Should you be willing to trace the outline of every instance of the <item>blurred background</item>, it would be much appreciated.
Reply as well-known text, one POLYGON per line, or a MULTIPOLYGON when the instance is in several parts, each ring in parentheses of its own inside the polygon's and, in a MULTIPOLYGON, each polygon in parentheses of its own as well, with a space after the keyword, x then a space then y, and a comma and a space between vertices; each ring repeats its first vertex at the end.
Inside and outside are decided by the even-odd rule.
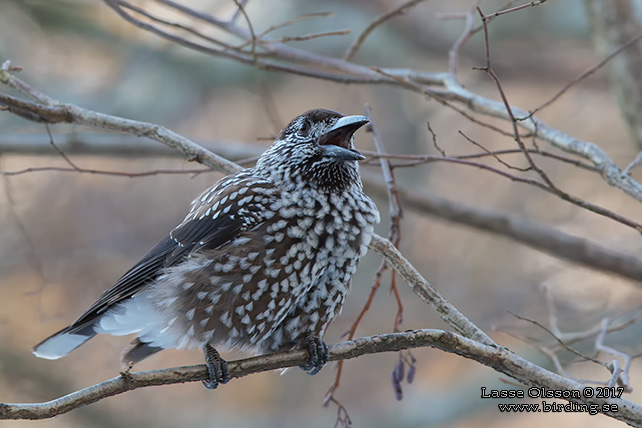
MULTIPOLYGON (((489 149, 513 148, 515 143, 416 93, 382 85, 348 85, 260 70, 225 59, 212 57, 169 43, 126 23, 101 2, 76 0, 0 0, 0 59, 24 68, 19 77, 56 99, 108 114, 160 124, 236 160, 257 156, 289 120, 309 108, 322 107, 360 115, 366 103, 372 107, 376 126, 389 152, 437 154, 426 126, 428 120, 440 145, 449 155, 479 152, 457 132, 461 131, 489 149)), ((119 354, 130 338, 98 337, 59 361, 34 358, 30 347, 71 322, 184 217, 192 199, 223 175, 214 172, 147 175, 142 177, 50 171, 0 176, 0 402, 44 402, 119 375, 119 354)), ((638 317, 642 295, 639 284, 561 261, 505 239, 406 210, 402 225, 401 250, 449 301, 498 341, 529 360, 552 369, 552 364, 533 344, 554 342, 545 332, 510 315, 509 311, 546 324, 550 314, 544 290, 548 291, 563 331, 585 330, 598 324, 603 316, 638 317)), ((263 373, 235 380, 213 392, 196 383, 135 390, 42 422, 2 422, 2 426, 93 427, 198 427, 202 426, 269 427, 333 427, 337 407, 322 408, 322 401, 336 374, 331 364, 314 378, 294 369, 285 374, 263 373)), ((395 353, 371 355, 347 361, 336 398, 348 409, 355 427, 496 427, 554 425, 605 427, 622 425, 611 418, 581 414, 501 414, 497 409, 498 400, 480 400, 480 388, 507 388, 499 374, 475 362, 435 350, 416 349, 416 381, 403 384, 404 400, 396 401, 389 376, 399 358, 395 353)), ((494 66, 511 104, 533 110, 603 57, 594 50, 583 1, 565 0, 499 17, 490 26, 494 66)), ((536 221, 632 255, 641 255, 642 243, 636 231, 569 204, 539 190, 467 166, 435 163, 396 170, 399 187, 431 192, 454 200, 536 221)), ((440 72, 447 70, 448 51, 463 29, 463 20, 445 18, 469 9, 471 1, 427 1, 380 27, 370 36, 354 60, 362 64, 440 72)), ((579 139, 596 142, 623 168, 639 151, 610 90, 604 70, 597 71, 538 115, 550 125, 579 139)), ((246 9, 256 32, 306 13, 333 12, 335 16, 301 22, 274 32, 274 38, 345 29, 353 30, 351 35, 319 38, 298 43, 296 47, 340 57, 352 40, 376 17, 401 3, 388 1, 276 1, 249 1, 246 9)), ((53 140, 81 168, 132 173, 200 168, 154 142, 78 126, 51 125, 53 140)), ((0 170, 13 171, 39 167, 69 167, 50 144, 44 127, 5 113, 0 115, 0 170)), ((562 189, 640 222, 640 204, 592 174, 555 161, 537 160, 562 189)), ((370 253, 361 263, 345 308, 324 338, 330 343, 339 342, 364 305, 380 258, 370 253)), ((460 79, 469 90, 498 100, 495 88, 485 73, 471 69, 485 64, 482 33, 477 33, 461 52, 460 79)), ((397 307, 386 278, 356 334, 360 336, 391 332, 397 307)), ((399 281, 404 308, 402 329, 446 328, 434 312, 399 281)), ((136 366, 140 370, 202 363, 201 351, 164 351, 136 366)), ((608 344, 632 355, 642 352, 640 324, 608 336, 608 344)), ((189 6, 227 20, 236 12, 230 0, 189 1, 189 6)), ((609 371, 589 362, 567 366, 573 377, 608 381, 609 371)), ((630 374, 634 391, 625 398, 642 403, 642 366, 635 360, 630 374)), ((357 133, 357 149, 375 150, 370 133, 357 133)), ((387 200, 378 198, 383 220, 377 232, 388 234, 387 200)), ((503 8, 505 0, 480 3, 486 13, 503 8)), ((574 346, 592 355, 594 337, 574 346)), ((362 167, 367 175, 381 174, 376 162, 362 167)), ((521 155, 506 159, 524 167, 521 155)), ((153 1, 138 1, 140 7, 153 7, 153 1)), ((227 353, 227 360, 246 356, 238 353, 227 353)), ((508 129, 507 123, 484 119, 508 129)), ((632 177, 642 181, 641 168, 632 177)), ((5 86, 1 91, 18 95, 5 86)))

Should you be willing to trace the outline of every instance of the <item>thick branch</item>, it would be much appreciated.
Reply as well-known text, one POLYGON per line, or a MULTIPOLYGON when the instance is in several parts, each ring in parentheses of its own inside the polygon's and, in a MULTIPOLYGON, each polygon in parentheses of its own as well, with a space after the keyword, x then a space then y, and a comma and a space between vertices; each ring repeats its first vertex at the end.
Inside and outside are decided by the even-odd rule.
MULTIPOLYGON (((54 133, 56 146, 67 155, 81 155, 122 157, 126 158, 135 157, 185 157, 184 153, 146 138, 112 133, 82 132, 54 133)), ((16 133, 0 135, 0 144, 3 154, 32 155, 52 155, 59 156, 52 148, 47 135, 42 133, 16 133)), ((209 140, 207 141, 195 141, 198 145, 226 159, 237 160, 259 156, 265 149, 264 145, 228 140, 209 140)))
MULTIPOLYGON (((543 387, 554 390, 583 391, 585 385, 565 378, 544 369, 516 355, 505 348, 485 345, 451 332, 427 329, 406 332, 371 336, 337 344, 330 347, 329 360, 335 361, 353 358, 368 354, 423 347, 435 348, 471 359, 509 376, 530 387, 543 387)), ((132 390, 145 387, 199 381, 208 377, 205 365, 197 365, 140 372, 124 373, 117 377, 45 403, 27 404, 0 403, 0 419, 44 419, 63 414, 82 406, 132 390)), ((237 378, 255 373, 300 365, 306 361, 307 352, 302 349, 287 352, 261 356, 229 362, 230 376, 237 378)), ((641 426, 642 407, 627 400, 619 399, 584 398, 576 401, 601 405, 608 403, 618 405, 618 411, 607 415, 635 426, 641 426)))
POLYGON ((555 257, 581 264, 587 267, 613 273, 640 282, 642 281, 642 259, 606 248, 590 241, 541 224, 505 214, 489 210, 485 210, 458 202, 445 199, 435 195, 417 192, 409 192, 398 189, 406 207, 417 210, 424 214, 432 215, 447 221, 463 224, 484 231, 498 234, 555 257))
MULTIPOLYGON (((278 41, 274 41, 262 36, 252 37, 251 33, 230 22, 224 21, 169 0, 159 0, 166 5, 187 16, 195 18, 264 50, 260 56, 238 49, 232 50, 199 43, 183 38, 160 27, 136 18, 125 10, 128 3, 121 0, 103 0, 125 20, 144 30, 191 49, 214 56, 221 56, 266 70, 272 70, 343 83, 378 84, 394 85, 443 100, 453 101, 464 106, 468 109, 484 115, 510 120, 503 103, 492 100, 469 91, 460 84, 453 70, 449 73, 429 73, 416 70, 398 68, 375 71, 370 67, 292 47, 278 41)), ((511 106, 511 110, 517 118, 529 118, 524 120, 519 120, 518 125, 536 135, 541 139, 566 152, 583 157, 595 165, 606 182, 618 188, 637 200, 642 202, 642 184, 625 174, 600 146, 594 143, 579 140, 557 129, 551 127, 525 110, 511 106)))
MULTIPOLYGON (((509 216, 505 214, 481 209, 441 198, 434 195, 398 190, 408 207, 453 222, 460 223, 483 230, 499 234, 556 257, 579 263, 592 268, 614 273, 638 281, 642 281, 642 260, 633 256, 613 251, 586 240, 537 223, 509 216)), ((61 103, 57 100, 54 108, 26 101, 0 93, 0 103, 13 107, 19 106, 23 112, 36 116, 47 122, 55 122, 61 115, 71 122, 79 124, 91 124, 99 128, 113 130, 139 136, 145 136, 162 143, 211 168, 226 172, 237 170, 238 166, 174 132, 160 126, 104 114, 61 103), (101 122, 91 122, 91 117, 99 117, 101 122), (60 114, 61 110, 70 114, 60 114)), ((380 190, 385 197, 386 187, 380 181, 364 174, 364 182, 374 190, 380 190)), ((254 150, 248 150, 245 155, 256 155, 254 150)))
POLYGON ((0 105, 5 105, 6 109, 22 117, 42 123, 73 123, 122 132, 134 135, 147 137, 162 143, 185 154, 189 160, 196 161, 213 169, 228 173, 236 172, 242 169, 238 165, 207 150, 190 140, 164 127, 151 123, 141 122, 100 113, 82 108, 72 104, 64 104, 57 101, 55 105, 49 106, 35 103, 0 93, 0 105))
MULTIPOLYGON (((642 29, 635 12, 635 6, 631 0, 606 1, 602 0, 585 0, 585 5, 591 26, 592 34, 596 50, 604 56, 622 46, 627 44, 629 40, 635 40, 639 42, 642 29)), ((632 135, 637 142, 639 147, 642 147, 642 118, 639 113, 642 109, 642 84, 641 80, 642 60, 642 49, 639 44, 635 43, 612 60, 607 67, 607 74, 613 91, 616 96, 621 111, 626 120, 632 135)))

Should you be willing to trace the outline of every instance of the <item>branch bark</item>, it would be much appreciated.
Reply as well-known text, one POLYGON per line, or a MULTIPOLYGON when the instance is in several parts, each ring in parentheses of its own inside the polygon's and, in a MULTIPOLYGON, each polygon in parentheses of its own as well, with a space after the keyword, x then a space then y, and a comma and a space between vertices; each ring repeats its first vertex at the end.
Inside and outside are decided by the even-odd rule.
MULTIPOLYGON (((586 386, 550 372, 520 357, 503 347, 483 344, 451 332, 427 329, 366 337, 340 343, 330 346, 329 360, 334 361, 355 358, 363 355, 422 347, 430 347, 471 359, 512 377, 525 385, 555 390, 577 391, 582 392, 586 386)), ((0 419, 45 419, 66 413, 79 407, 96 402, 102 399, 139 388, 189 382, 199 381, 207 378, 207 371, 204 365, 197 365, 140 372, 126 373, 104 382, 75 392, 48 402, 31 404, 7 403, 0 403, 0 419)), ((304 349, 285 352, 228 362, 232 378, 237 378, 260 372, 301 365, 306 361, 307 353, 304 349)), ((588 404, 609 405, 617 404, 617 412, 606 413, 610 416, 634 426, 641 426, 642 407, 625 399, 615 398, 586 398, 578 400, 588 404)))
MULTIPOLYGON (((597 52, 604 56, 633 39, 638 39, 642 32, 642 27, 637 19, 633 2, 629 0, 618 0, 605 2, 604 0, 584 0, 591 28, 594 44, 597 52)), ((635 43, 612 60, 606 69, 610 84, 632 135, 641 149, 642 147, 642 118, 639 113, 642 109, 642 48, 639 43, 635 43)))
MULTIPOLYGON (((374 68, 292 47, 278 41, 271 40, 263 35, 255 35, 232 22, 221 20, 170 0, 158 0, 182 15, 201 21, 245 42, 242 46, 252 45, 252 53, 239 48, 221 48, 219 41, 213 45, 211 41, 199 42, 179 36, 180 29, 175 33, 161 27, 176 28, 166 20, 146 12, 142 20, 128 12, 135 9, 125 0, 104 0, 106 4, 128 22, 137 27, 190 49, 209 55, 223 57, 259 68, 344 83, 361 84, 386 84, 400 87, 444 101, 454 102, 473 112, 510 121, 504 104, 482 96, 468 90, 459 81, 453 69, 449 72, 431 73, 411 69, 397 68, 374 68)), ((552 127, 523 109, 511 106, 511 110, 518 120, 517 125, 559 149, 590 161, 598 170, 604 180, 642 203, 642 184, 625 174, 600 146, 594 143, 580 140, 552 127)), ((472 27, 467 26, 463 34, 472 31, 472 27)))
MULTIPOLYGON (((425 193, 406 191, 400 188, 398 192, 409 208, 441 218, 447 221, 461 223, 487 232, 496 233, 555 257, 578 263, 591 268, 611 272, 636 281, 642 287, 642 259, 614 251, 589 241, 540 224, 493 211, 480 209, 425 193)), ((0 105, 5 105, 10 112, 20 108, 21 116, 37 117, 40 122, 53 123, 60 122, 59 118, 63 116, 68 123, 85 124, 137 136, 144 136, 159 142, 208 167, 226 173, 237 171, 239 166, 172 131, 158 125, 116 117, 88 110, 47 97, 54 107, 46 106, 0 93, 0 105), (98 116, 99 121, 91 120, 98 116)), ((364 183, 386 197, 386 187, 380 180, 364 173, 364 183)), ((24 82, 18 81, 21 87, 27 86, 24 82)), ((248 155, 255 155, 252 150, 248 155)))

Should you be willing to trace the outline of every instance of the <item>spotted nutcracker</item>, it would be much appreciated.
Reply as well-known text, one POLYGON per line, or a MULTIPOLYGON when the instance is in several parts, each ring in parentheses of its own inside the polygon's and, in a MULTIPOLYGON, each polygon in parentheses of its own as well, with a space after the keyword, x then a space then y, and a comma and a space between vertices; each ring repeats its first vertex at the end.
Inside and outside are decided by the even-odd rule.
POLYGON ((258 160, 256 166, 223 178, 194 201, 187 217, 72 324, 37 345, 33 354, 43 358, 58 360, 97 334, 104 333, 115 335, 139 334, 122 353, 123 364, 133 364, 165 348, 202 347, 210 376, 205 386, 213 388, 230 380, 227 364, 213 347, 236 347, 257 352, 272 352, 301 346, 309 351, 310 357, 303 369, 314 375, 327 363, 328 347, 321 339, 328 325, 340 312, 359 259, 366 251, 379 215, 375 204, 363 193, 357 161, 364 158, 353 146, 353 133, 369 121, 365 116, 344 116, 331 110, 315 109, 296 117, 282 130, 273 144, 258 160))

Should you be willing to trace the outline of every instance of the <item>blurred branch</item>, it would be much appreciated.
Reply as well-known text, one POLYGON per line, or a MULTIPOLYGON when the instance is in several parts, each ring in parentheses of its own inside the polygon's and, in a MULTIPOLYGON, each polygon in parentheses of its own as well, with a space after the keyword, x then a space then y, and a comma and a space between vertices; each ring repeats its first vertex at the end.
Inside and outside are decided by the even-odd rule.
MULTIPOLYGON (((590 241, 535 222, 522 219, 518 217, 479 208, 442 198, 436 195, 414 191, 410 192, 403 189, 398 189, 405 206, 450 222, 463 224, 474 228, 506 237, 555 257, 578 263, 590 268, 611 272, 636 281, 637 286, 642 286, 642 259, 606 248, 590 241)), ((378 184, 377 191, 384 192, 383 186, 378 184)), ((373 180, 364 180, 369 186, 373 180)))
POLYGON ((485 71, 491 78, 494 82, 513 128, 514 139, 528 163, 530 168, 537 173, 543 182, 543 184, 537 181, 520 178, 510 178, 513 180, 521 181, 539 187, 556 195, 560 198, 585 209, 627 225, 642 233, 642 225, 636 222, 607 209, 576 197, 560 189, 549 177, 544 170, 535 163, 530 153, 527 149, 519 133, 518 124, 518 120, 515 115, 504 91, 500 80, 492 66, 490 46, 488 32, 488 20, 479 7, 476 8, 482 20, 486 52, 486 63, 485 67, 480 67, 476 69, 485 71))
POLYGON ((375 20, 371 22, 365 30, 357 36, 357 37, 344 53, 343 58, 347 61, 351 61, 354 57, 368 36, 380 25, 396 16, 401 15, 424 0, 409 0, 394 9, 379 16, 375 20))
MULTIPOLYGON (((80 132, 58 132, 53 134, 58 147, 68 155, 82 155, 124 157, 186 157, 183 153, 149 138, 112 133, 80 132)), ((5 154, 30 155, 55 155, 45 133, 15 133, 0 135, 0 153, 5 154)), ((229 160, 236 160, 259 155, 265 150, 265 146, 246 142, 229 140, 194 141, 200 146, 229 160)))
POLYGON ((584 4, 589 18, 595 48, 600 54, 605 55, 612 51, 621 52, 610 63, 607 67, 607 75, 621 111, 625 118, 631 133, 640 148, 642 145, 642 118, 639 113, 642 109, 642 81, 641 77, 642 63, 642 47, 637 43, 642 37, 642 27, 639 22, 636 14, 634 2, 627 0, 606 1, 600 0, 585 0, 584 4))
MULTIPOLYGON (((406 281, 417 295, 434 308, 442 319, 460 334, 436 330, 422 330, 369 337, 335 345, 330 349, 330 360, 339 360, 377 352, 396 351, 418 347, 433 347, 470 358, 507 375, 525 384, 557 390, 582 390, 583 385, 550 372, 523 359, 500 346, 440 295, 403 256, 390 241, 375 234, 369 247, 382 256, 406 281)), ((55 100, 46 105, 23 100, 0 93, 0 103, 8 111, 41 123, 67 122, 88 125, 152 138, 186 154, 190 159, 225 172, 239 171, 239 166, 208 151, 193 142, 158 125, 130 120, 91 111, 69 104, 63 104, 55 100)), ((35 404, 0 404, 0 418, 7 419, 49 418, 89 403, 139 387, 201 380, 208 376, 203 365, 137 373, 125 373, 120 377, 47 403, 35 404)), ((257 357, 229 363, 232 377, 238 377, 257 372, 303 364, 308 356, 304 349, 289 352, 257 357)), ((626 400, 589 398, 582 402, 600 404, 617 404, 617 411, 605 411, 609 416, 633 424, 639 424, 642 419, 642 408, 626 400)), ((24 88, 25 93, 31 93, 30 89, 24 88)))
POLYGON ((128 133, 138 136, 144 136, 163 143, 170 147, 182 152, 192 161, 196 161, 216 170, 228 173, 239 171, 240 167, 232 162, 215 154, 184 137, 156 124, 140 122, 87 110, 72 104, 65 104, 55 101, 54 105, 45 105, 23 100, 4 94, 0 93, 0 106, 4 105, 6 110, 22 117, 41 123, 73 123, 128 133))
MULTIPOLYGON (((253 37, 250 32, 238 26, 235 22, 222 20, 170 0, 157 0, 175 12, 196 19, 221 30, 228 35, 242 40, 245 44, 250 43, 258 50, 254 54, 239 48, 224 48, 187 39, 134 16, 125 9, 133 10, 128 3, 121 0, 104 0, 107 5, 113 9, 124 19, 137 27, 188 48, 210 55, 223 57, 263 69, 283 72, 344 83, 363 84, 385 84, 397 86, 430 96, 438 101, 460 104, 467 110, 488 116, 507 120, 511 119, 504 104, 479 95, 464 88, 459 82, 451 64, 456 64, 458 51, 469 37, 462 37, 450 55, 451 72, 433 73, 401 68, 384 68, 379 72, 371 68, 348 61, 296 48, 260 35, 253 37)), ((642 184, 625 174, 600 146, 594 143, 579 140, 548 125, 527 111, 511 106, 513 117, 526 119, 517 121, 516 125, 536 135, 540 139, 568 153, 579 156, 591 162, 598 170, 604 181, 642 202, 642 184)), ((537 1, 491 15, 501 15, 544 3, 537 1)), ((152 22, 163 25, 162 20, 152 18, 152 22)), ((474 30, 467 25, 464 36, 474 30)), ((143 19, 150 19, 147 12, 143 19)))
MULTIPOLYGON (((635 257, 609 250, 585 240, 542 225, 502 214, 488 211, 425 194, 409 193, 398 188, 399 194, 409 207, 454 222, 466 224, 473 227, 505 236, 556 257, 580 263, 593 268, 612 272, 637 281, 642 281, 642 260, 635 257)), ((226 172, 238 171, 239 166, 217 155, 180 135, 158 125, 121 118, 88 110, 69 104, 65 104, 41 94, 54 105, 48 106, 23 100, 0 93, 0 105, 5 105, 8 111, 13 112, 18 108, 20 117, 28 116, 38 122, 54 123, 63 122, 82 124, 123 132, 132 135, 148 137, 182 153, 190 159, 216 170, 226 172)), ((363 182, 385 192, 386 187, 375 179, 369 179, 365 173, 363 182)), ((17 82, 18 88, 31 88, 26 84, 12 75, 10 81, 17 82)), ((33 93, 35 89, 23 89, 28 93, 33 93)))
MULTIPOLYGON (((515 379, 523 384, 555 390, 582 391, 586 386, 548 371, 522 358, 502 347, 483 344, 451 332, 425 329, 360 338, 330 346, 329 359, 334 361, 358 357, 362 355, 422 347, 430 347, 469 358, 515 379)), ((25 404, 0 403, 0 419, 45 419, 66 413, 81 406, 96 402, 105 398, 144 387, 199 381, 207 378, 208 374, 204 365, 196 365, 141 372, 123 373, 117 377, 45 403, 25 404)), ((233 379, 255 373, 300 365, 304 363, 308 355, 306 350, 294 350, 288 352, 278 353, 229 362, 230 373, 233 379)), ((606 415, 635 426, 639 426, 642 419, 642 407, 625 399, 617 398, 592 398, 574 399, 574 401, 601 406, 608 404, 618 406, 615 411, 604 412, 606 415)))

